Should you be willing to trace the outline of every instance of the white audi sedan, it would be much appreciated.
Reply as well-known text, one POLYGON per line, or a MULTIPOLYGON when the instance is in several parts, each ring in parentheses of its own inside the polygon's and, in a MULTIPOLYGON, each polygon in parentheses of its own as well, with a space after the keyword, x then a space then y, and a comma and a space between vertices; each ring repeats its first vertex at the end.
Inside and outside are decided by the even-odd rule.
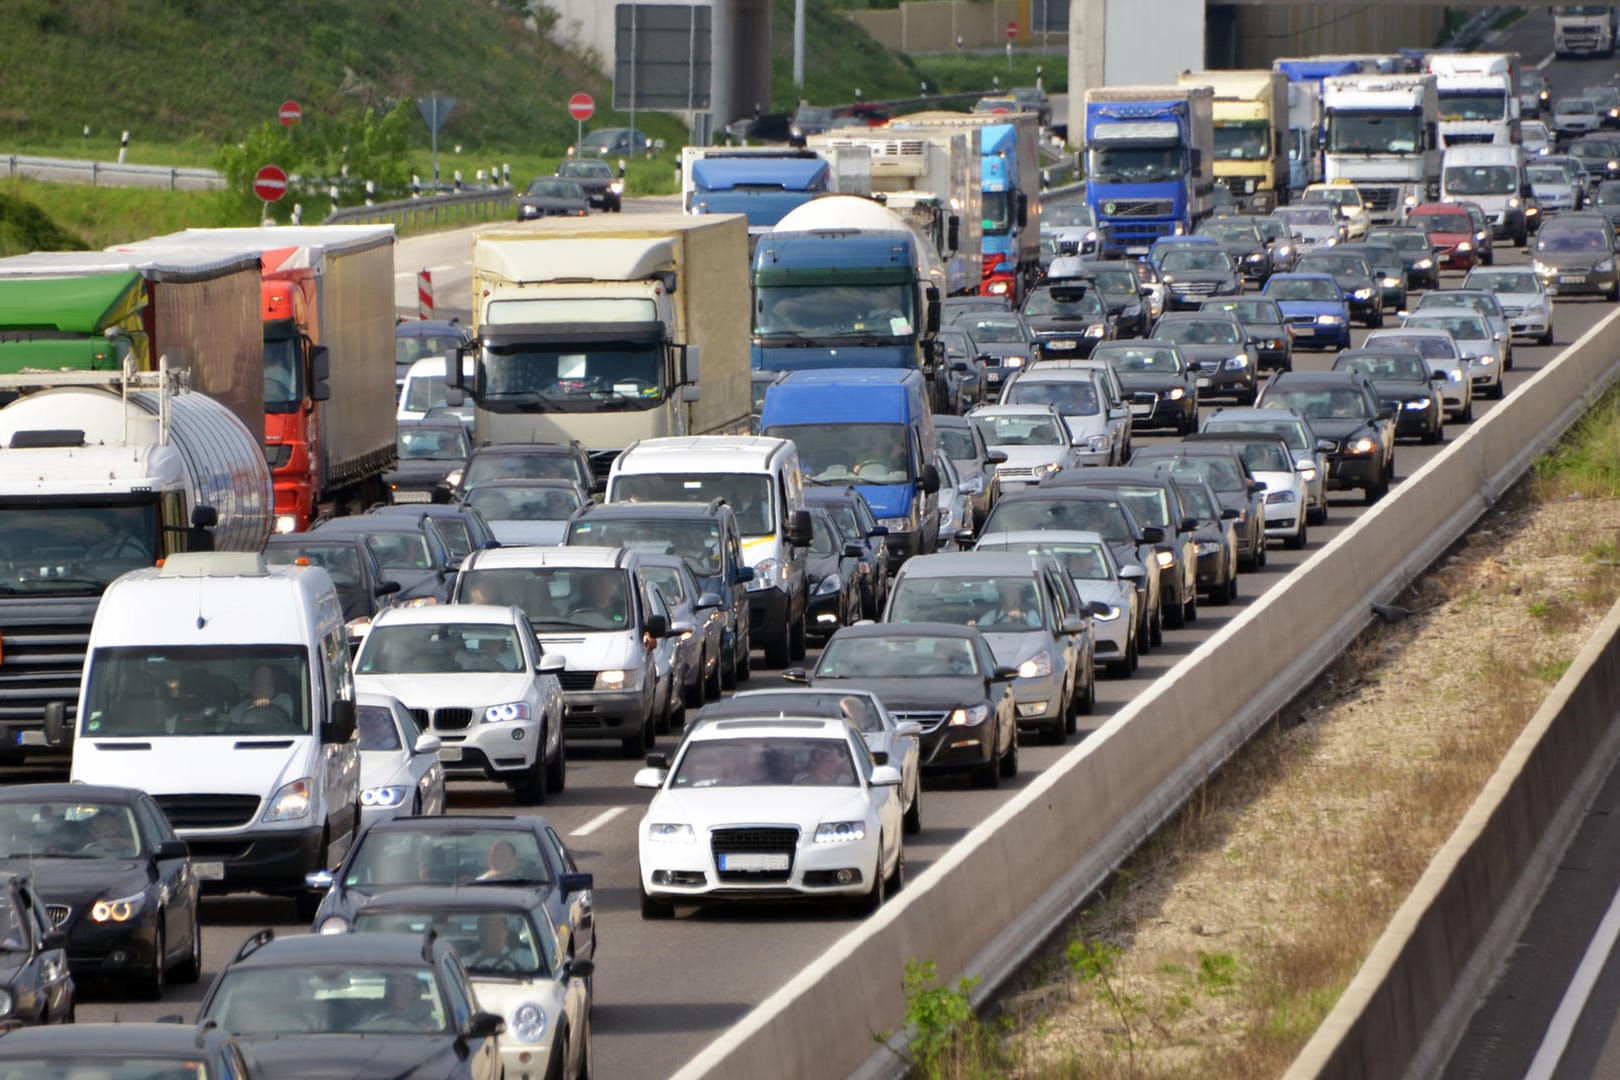
POLYGON ((904 881, 900 769, 876 764, 859 732, 843 719, 778 718, 722 720, 696 725, 677 750, 672 763, 655 753, 634 777, 635 786, 657 790, 639 827, 640 900, 643 919, 669 918, 678 904, 791 897, 843 899, 863 914, 876 909, 904 881))
POLYGON ((356 704, 361 770, 361 825, 403 814, 420 815, 443 814, 445 805, 444 770, 438 758, 442 743, 438 735, 423 730, 401 701, 389 694, 359 693, 356 704))

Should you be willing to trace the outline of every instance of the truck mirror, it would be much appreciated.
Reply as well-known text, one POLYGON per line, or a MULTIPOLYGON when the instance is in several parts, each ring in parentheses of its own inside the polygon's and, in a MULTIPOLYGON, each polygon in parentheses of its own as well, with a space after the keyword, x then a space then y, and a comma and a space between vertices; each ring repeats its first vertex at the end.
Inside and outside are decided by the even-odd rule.
POLYGON ((447 386, 455 388, 461 388, 465 386, 464 372, 465 350, 463 346, 458 346, 447 357, 447 386))
POLYGON ((356 723, 356 715, 354 702, 346 699, 333 700, 330 710, 328 720, 324 728, 323 741, 329 743, 340 744, 348 742, 354 735, 356 723))
POLYGON ((1017 223, 1020 228, 1027 226, 1028 222, 1028 198, 1027 194, 1020 192, 1017 197, 1017 223))
POLYGON ((695 403, 701 400, 701 386, 694 384, 688 384, 681 387, 679 398, 684 403, 695 403))
POLYGON ((947 247, 954 252, 960 250, 960 230, 961 220, 959 215, 950 215, 947 222, 947 247))
POLYGON ((1202 175, 1202 151, 1198 148, 1193 148, 1189 150, 1189 168, 1192 174, 1196 176, 1202 175))
MULTIPOLYGON (((326 346, 312 344, 309 351, 310 363, 310 378, 312 383, 324 383, 330 379, 330 352, 326 346)), ((308 343, 309 339, 305 336, 304 340, 308 343)))
POLYGON ((465 402, 466 393, 461 387, 453 386, 447 386, 445 390, 445 403, 448 407, 455 408, 461 407, 465 402))
POLYGON ((791 517, 786 537, 789 543, 807 548, 812 542, 813 538, 812 520, 808 510, 804 509, 794 510, 791 517))
POLYGON ((922 487, 925 494, 936 494, 940 488, 940 477, 937 466, 931 463, 923 466, 922 473, 922 487))
POLYGON ((204 529, 211 529, 217 527, 218 521, 218 513, 215 507, 208 505, 197 505, 191 510, 190 521, 193 528, 204 529))
POLYGON ((929 334, 937 334, 941 324, 941 301, 937 287, 929 286, 925 292, 926 301, 925 310, 925 331, 929 334))
POLYGON ((74 732, 66 717, 66 704, 61 701, 52 701, 45 704, 43 718, 43 735, 48 746, 65 750, 71 748, 74 732))
POLYGON ((701 376, 701 347, 696 345, 685 345, 683 349, 683 369, 681 373, 681 382, 696 384, 700 382, 701 376))

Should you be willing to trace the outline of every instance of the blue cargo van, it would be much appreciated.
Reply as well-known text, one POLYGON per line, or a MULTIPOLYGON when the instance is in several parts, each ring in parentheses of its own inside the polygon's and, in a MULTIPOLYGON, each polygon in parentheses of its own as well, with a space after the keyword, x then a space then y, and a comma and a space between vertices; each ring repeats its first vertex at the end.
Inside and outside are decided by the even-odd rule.
POLYGON ((802 474, 807 484, 856 487, 866 498, 886 531, 892 570, 911 554, 931 553, 937 549, 939 526, 938 498, 939 476, 934 460, 934 432, 925 379, 919 370, 850 368, 793 371, 768 386, 760 420, 761 434, 793 440, 797 444, 802 474))

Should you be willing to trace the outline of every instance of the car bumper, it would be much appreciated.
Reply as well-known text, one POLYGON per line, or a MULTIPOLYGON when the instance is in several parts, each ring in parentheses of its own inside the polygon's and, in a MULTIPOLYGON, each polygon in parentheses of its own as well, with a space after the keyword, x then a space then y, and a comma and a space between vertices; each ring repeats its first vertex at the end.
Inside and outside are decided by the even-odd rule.
POLYGON ((1296 496, 1295 501, 1267 503, 1265 507, 1265 526, 1264 533, 1267 538, 1287 539, 1297 535, 1302 524, 1304 505, 1296 496))
POLYGON ((1094 619, 1092 625, 1093 647, 1093 666, 1100 666, 1106 662, 1118 660, 1127 654, 1131 626, 1130 611, 1125 607, 1116 618, 1110 620, 1094 619))
POLYGON ((937 729, 924 734, 920 741, 920 769, 923 775, 936 775, 965 772, 980 767, 993 759, 996 736, 995 721, 993 717, 980 724, 953 726, 941 721, 937 729))
POLYGON ((326 868, 322 858, 322 829, 317 825, 297 829, 220 834, 187 830, 179 833, 190 848, 194 871, 206 892, 260 891, 270 893, 291 894, 303 891, 305 874, 326 868))
POLYGON ((1376 454, 1361 456, 1329 459, 1326 487, 1330 490, 1370 489, 1377 486, 1380 478, 1381 462, 1376 454))
POLYGON ((1599 273, 1574 271, 1568 272, 1560 271, 1556 276, 1542 276, 1543 283, 1548 293, 1553 296, 1570 295, 1591 295, 1607 293, 1615 290, 1616 276, 1615 272, 1599 273))
POLYGON ((816 844, 803 838, 792 854, 788 871, 749 872, 721 871, 707 843, 681 844, 641 843, 639 861, 641 885, 648 895, 675 902, 699 900, 763 900, 793 897, 859 895, 869 892, 879 860, 879 843, 875 827, 869 824, 867 836, 861 840, 835 844, 816 844), (842 871, 850 880, 836 880, 842 871))
POLYGON ((565 691, 564 736, 570 739, 610 739, 633 735, 640 730, 644 719, 651 706, 653 691, 646 684, 633 690, 607 691, 565 691))
MULTIPOLYGON (((1442 409, 1436 406, 1420 410, 1413 410, 1402 408, 1397 415, 1396 424, 1396 437, 1415 437, 1429 434, 1443 422, 1442 409)), ((1457 406, 1461 407, 1460 399, 1457 406)))
POLYGON ((1435 259, 1438 265, 1446 269, 1467 270, 1474 268, 1477 264, 1477 252, 1473 250, 1465 252, 1450 249, 1443 251, 1436 252, 1435 259))
POLYGON ((1131 403, 1131 421, 1133 429, 1139 430, 1143 429, 1181 426, 1196 415, 1195 409, 1190 407, 1192 399, 1171 400, 1158 395, 1151 403, 1131 403))
POLYGON ((1509 319, 1510 332, 1514 337, 1527 338, 1540 337, 1547 333, 1550 325, 1550 316, 1546 314, 1515 316, 1509 319))
MULTIPOLYGON (((750 629, 754 631, 773 626, 785 626, 789 620, 790 605, 788 593, 779 587, 768 587, 747 592, 750 629)), ((758 647, 758 642, 753 643, 758 647)))
POLYGON ((1016 679, 1011 683, 1015 707, 1016 720, 1019 727, 1048 727, 1062 722, 1064 710, 1062 678, 1054 670, 1054 674, 1038 677, 1016 679))
POLYGON ((139 920, 126 923, 96 923, 90 918, 88 910, 76 908, 70 916, 72 921, 68 929, 67 951, 70 970, 75 978, 114 977, 136 972, 143 973, 151 969, 155 946, 155 912, 147 910, 139 920))
POLYGON ((537 721, 481 724, 471 727, 463 734, 437 732, 441 741, 439 759, 447 778, 479 778, 495 780, 531 769, 540 750, 541 724, 537 721))
POLYGON ((1228 571, 1227 557, 1224 548, 1210 553, 1197 555, 1197 584, 1202 589, 1208 589, 1225 582, 1228 571))
POLYGON ((1311 323, 1293 324, 1294 341, 1296 345, 1303 345, 1320 349, 1339 349, 1348 348, 1350 343, 1350 331, 1347 324, 1330 325, 1311 323))
POLYGON ((836 592, 824 595, 812 595, 808 603, 807 616, 807 627, 810 633, 824 636, 829 635, 843 624, 839 617, 843 592, 836 592))
POLYGON ((1291 350, 1287 348, 1258 350, 1257 363, 1260 371, 1287 371, 1292 369, 1291 350))

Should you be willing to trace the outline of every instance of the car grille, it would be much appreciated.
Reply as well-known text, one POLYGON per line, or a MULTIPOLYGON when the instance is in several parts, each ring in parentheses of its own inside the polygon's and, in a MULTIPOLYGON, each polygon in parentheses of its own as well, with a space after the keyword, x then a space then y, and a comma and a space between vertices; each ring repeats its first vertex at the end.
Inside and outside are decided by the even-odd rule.
POLYGON ((1299 315, 1287 315, 1284 317, 1287 324, 1296 326, 1303 325, 1314 325, 1317 316, 1306 314, 1299 315))
POLYGON ((1516 306, 1502 305, 1504 314, 1509 317, 1518 317, 1524 314, 1526 309, 1522 306, 1516 306))
POLYGON ((1393 210, 1397 203, 1398 197, 1398 189, 1393 187, 1375 186, 1362 187, 1358 186, 1357 190, 1370 212, 1387 212, 1393 210))
POLYGON ((46 910, 52 927, 56 929, 62 929, 68 922, 72 914, 72 909, 69 905, 57 904, 46 904, 46 910))
POLYGON ((462 730, 470 726, 472 715, 472 709, 456 707, 454 708, 441 708, 435 711, 434 718, 434 727, 440 731, 462 730))
POLYGON ((250 795, 201 794, 197 795, 162 795, 154 797, 175 829, 234 828, 249 824, 253 819, 260 805, 259 797, 250 795))
POLYGON ((0 661, 0 720, 40 723, 46 702, 65 701, 69 719, 74 718, 91 625, 87 623, 31 626, 12 623, 3 632, 3 657, 0 661))
POLYGON ((1169 200, 1141 200, 1122 199, 1105 201, 1101 208, 1105 217, 1166 217, 1173 213, 1173 202, 1169 200))
POLYGON ((944 723, 948 715, 947 711, 892 711, 891 715, 897 723, 910 721, 919 724, 925 733, 933 732, 944 723))
POLYGON ((1195 281, 1193 282, 1177 282, 1171 285, 1171 292, 1178 296, 1187 295, 1212 295, 1219 285, 1215 282, 1195 281))
POLYGON ((393 503, 398 504, 423 504, 432 502, 432 493, 426 490, 396 489, 393 493, 393 503))
POLYGON ((1033 478, 1035 471, 1032 467, 1014 467, 998 466, 996 471, 998 476, 1016 480, 1033 478))
POLYGON ((585 671, 565 670, 558 675, 560 686, 563 691, 581 691, 594 689, 596 684, 597 672, 593 671, 585 671))
POLYGON ((786 827, 757 827, 753 828, 724 828, 712 830, 710 840, 711 852, 716 858, 717 868, 721 854, 787 854, 788 868, 784 870, 750 871, 717 871, 720 880, 758 882, 788 880, 791 876, 791 868, 799 837, 799 829, 786 827))
POLYGON ((1156 408, 1159 401, 1159 395, 1151 392, 1136 392, 1131 395, 1130 406, 1133 414, 1145 416, 1152 414, 1156 408))
POLYGON ((1221 367, 1221 361, 1198 361, 1189 365, 1192 371, 1201 375, 1212 375, 1218 372, 1221 367))

